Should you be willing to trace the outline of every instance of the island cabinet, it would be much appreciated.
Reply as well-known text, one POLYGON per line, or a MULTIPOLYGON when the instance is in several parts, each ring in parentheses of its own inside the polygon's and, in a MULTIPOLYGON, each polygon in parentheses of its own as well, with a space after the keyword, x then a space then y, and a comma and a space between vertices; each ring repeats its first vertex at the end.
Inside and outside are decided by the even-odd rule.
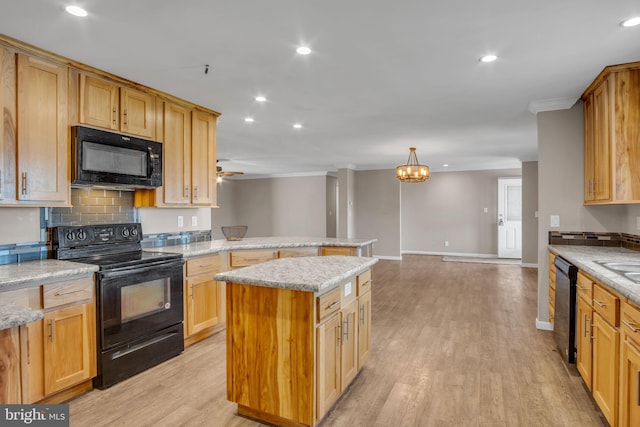
POLYGON ((321 246, 320 249, 320 256, 358 256, 358 247, 330 246, 321 246))
MULTIPOLYGON (((280 426, 313 426, 320 422, 335 402, 357 375, 370 351, 370 269, 344 280, 334 288, 320 294, 309 291, 227 282, 227 399, 238 404, 238 414, 280 426), (361 341, 361 334, 367 338, 361 341)), ((291 265, 280 264, 287 271, 291 265)))
POLYGON ((92 277, 87 277, 37 285, 18 290, 1 293, 2 301, 45 311, 44 319, 29 323, 20 328, 21 361, 21 403, 56 403, 65 401, 74 396, 92 388, 92 379, 96 374, 95 284, 92 277))
POLYGON ((73 70, 71 74, 72 83, 77 81, 79 94, 78 105, 78 122, 80 123, 126 133, 149 139, 156 140, 156 99, 154 95, 130 87, 122 86, 115 82, 86 73, 73 70))
POLYGON ((549 297, 548 305, 549 317, 549 321, 552 325, 554 323, 555 311, 555 303, 556 281, 556 268, 554 263, 555 257, 554 253, 550 253, 549 256, 548 284, 549 290, 549 297))
POLYGON ((225 324, 225 317, 224 284, 213 279, 216 273, 226 270, 226 258, 220 254, 212 254, 203 256, 193 257, 186 260, 185 267, 184 296, 185 318, 185 347, 195 343, 223 329, 225 324))
POLYGON ((18 205, 57 206, 66 205, 70 202, 69 160, 67 94, 68 89, 67 66, 0 47, 0 106, 3 112, 0 139, 0 147, 4 155, 0 157, 0 203, 18 205))
POLYGON ((637 125, 640 118, 640 62, 606 67, 582 95, 584 110, 584 162, 584 204, 623 203, 640 203, 640 148, 637 142, 640 137, 640 130, 637 125))
POLYGON ((0 404, 11 404, 22 403, 22 394, 20 376, 20 362, 21 358, 20 329, 24 335, 24 326, 18 326, 7 329, 0 330, 0 404))
POLYGON ((621 304, 621 342, 620 375, 620 414, 619 425, 625 427, 640 426, 640 306, 627 301, 621 304))

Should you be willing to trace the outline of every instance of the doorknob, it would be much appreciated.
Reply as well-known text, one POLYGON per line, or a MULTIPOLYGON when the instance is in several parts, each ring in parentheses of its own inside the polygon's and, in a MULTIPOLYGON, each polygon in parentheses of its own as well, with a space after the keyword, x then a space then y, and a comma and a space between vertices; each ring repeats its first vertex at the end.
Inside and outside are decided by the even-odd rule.
POLYGON ((498 216, 498 226, 503 226, 504 224, 503 216, 504 215, 500 214, 498 216))

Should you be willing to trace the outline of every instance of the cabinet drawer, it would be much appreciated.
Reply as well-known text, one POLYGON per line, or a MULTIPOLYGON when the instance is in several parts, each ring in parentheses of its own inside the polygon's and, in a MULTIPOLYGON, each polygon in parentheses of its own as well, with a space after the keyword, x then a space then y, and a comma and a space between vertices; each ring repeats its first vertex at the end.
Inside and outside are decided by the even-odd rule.
POLYGON ((620 301, 618 297, 606 290, 596 283, 593 287, 593 306, 595 311, 597 312, 607 321, 613 326, 617 327, 619 324, 619 305, 620 301))
POLYGON ((85 278, 43 285, 43 309, 49 308, 77 302, 91 300, 94 295, 94 283, 93 278, 85 278))
POLYGON ((635 341, 640 344, 640 308, 629 303, 623 303, 621 311, 621 330, 628 335, 632 336, 635 341))
POLYGON ((317 321, 319 322, 330 315, 340 310, 341 304, 341 293, 342 287, 338 287, 316 298, 317 308, 317 321))
POLYGON ((318 256, 318 247, 312 247, 310 248, 299 248, 285 249, 279 250, 278 255, 279 258, 298 257, 318 256))
POLYGON ((367 271, 357 276, 357 295, 359 296, 370 290, 371 286, 371 270, 367 270, 367 271))
POLYGON ((320 248, 320 256, 358 256, 358 248, 354 247, 329 247, 325 246, 320 248))
POLYGON ((207 272, 219 272, 222 267, 222 262, 221 257, 219 254, 209 255, 191 259, 186 260, 186 275, 191 276, 201 274, 207 272))
POLYGON ((593 305, 592 299, 593 297, 593 280, 589 277, 578 271, 577 280, 577 284, 576 288, 578 296, 584 299, 591 305, 593 305))
POLYGON ((40 290, 40 286, 33 287, 9 291, 0 293, 0 300, 4 303, 8 303, 28 307, 35 309, 42 309, 40 290))
POLYGON ((238 251, 230 253, 230 263, 231 268, 234 268, 248 266, 268 261, 273 260, 275 255, 274 251, 270 250, 258 250, 252 251, 249 250, 245 251, 238 251))

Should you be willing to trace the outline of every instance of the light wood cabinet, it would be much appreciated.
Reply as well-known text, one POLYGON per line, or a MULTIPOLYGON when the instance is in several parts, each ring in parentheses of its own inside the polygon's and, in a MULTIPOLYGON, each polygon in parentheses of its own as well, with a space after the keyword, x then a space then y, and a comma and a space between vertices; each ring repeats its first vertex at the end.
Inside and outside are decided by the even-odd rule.
POLYGON ((555 311, 555 303, 556 281, 556 268, 554 263, 555 257, 554 253, 549 253, 549 259, 548 282, 548 303, 549 321, 552 325, 554 323, 555 311))
POLYGON ((358 340, 358 369, 361 369, 366 361, 369 357, 371 350, 371 302, 372 304, 371 292, 366 292, 358 297, 358 334, 357 332, 358 340))
POLYGON ((627 302, 622 304, 621 315, 621 328, 620 387, 619 403, 620 401, 619 426, 624 427, 632 427, 640 425, 640 308, 634 304, 627 302))
POLYGON ((313 256, 318 256, 318 247, 309 247, 307 248, 296 248, 280 249, 278 252, 278 258, 302 257, 313 256))
POLYGON ((165 101, 163 105, 163 141, 164 145, 163 186, 156 190, 137 190, 135 197, 135 206, 140 207, 148 206, 169 207, 215 207, 217 202, 215 177, 216 165, 216 116, 211 113, 192 108, 186 105, 165 101))
POLYGON ((0 82, 0 106, 3 111, 0 139, 0 144, 3 154, 0 158, 0 203, 10 205, 58 206, 70 203, 69 160, 67 94, 68 89, 67 68, 59 64, 6 49, 0 48, 1 53, 0 82))
POLYGON ((45 313, 43 321, 45 329, 43 357, 44 355, 44 395, 50 395, 86 380, 91 379, 95 374, 95 364, 94 360, 96 356, 95 337, 95 315, 94 302, 74 305, 45 313))
POLYGON ((584 127, 585 135, 585 204, 616 203, 640 203, 640 150, 637 143, 640 133, 637 124, 640 119, 640 62, 606 67, 583 94, 585 123, 584 127))
MULTIPOLYGON (((360 300, 356 297, 357 282, 355 277, 330 291, 317 296, 310 292, 233 283, 227 283, 227 399, 238 403, 238 413, 277 425, 317 425, 360 370, 359 335, 363 329, 358 326, 358 302, 370 305, 370 288, 365 286, 360 300)), ((370 279, 370 272, 365 272, 361 277, 370 279)))
POLYGON ((320 256, 358 256, 358 247, 349 247, 327 246, 321 246, 320 249, 320 256))
POLYGON ((275 259, 277 254, 275 250, 268 249, 266 250, 245 250, 233 251, 229 253, 229 265, 231 269, 239 268, 257 264, 269 261, 275 259))
POLYGON ((619 331, 614 327, 606 322, 598 312, 594 312, 593 317, 593 350, 592 395, 608 422, 613 426, 617 426, 618 406, 618 391, 619 383, 618 379, 619 357, 619 331))
POLYGON ((155 96, 132 88, 121 86, 114 82, 86 74, 81 72, 80 76, 79 123, 90 125, 127 133, 154 140, 156 136, 156 101, 155 96))
POLYGON ((94 280, 92 276, 59 282, 37 285, 19 290, 0 293, 2 300, 44 311, 44 319, 23 325, 20 329, 22 403, 33 403, 38 402, 59 403, 92 388, 91 380, 96 374, 96 325, 94 280))
POLYGON ((588 389, 592 390, 592 343, 591 339, 592 333, 592 328, 593 310, 590 302, 581 297, 577 297, 576 342, 576 367, 583 379, 588 389))
POLYGON ((15 327, 7 329, 0 330, 0 404, 11 404, 22 403, 22 394, 20 372, 21 351, 20 340, 20 327, 15 327))
POLYGON ((226 269, 225 258, 221 255, 215 254, 187 259, 185 266, 185 317, 185 347, 195 343, 223 329, 225 324, 224 317, 224 284, 213 279, 216 274, 226 269))

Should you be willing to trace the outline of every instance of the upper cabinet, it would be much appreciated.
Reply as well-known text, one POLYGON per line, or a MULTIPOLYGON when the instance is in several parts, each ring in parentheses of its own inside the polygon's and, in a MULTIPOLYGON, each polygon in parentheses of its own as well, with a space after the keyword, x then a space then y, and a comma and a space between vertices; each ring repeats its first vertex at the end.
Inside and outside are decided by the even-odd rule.
POLYGON ((2 157, 0 176, 0 204, 49 206, 69 204, 70 195, 68 131, 68 74, 66 66, 46 60, 0 48, 2 61, 0 101, 4 112, 0 145, 2 149, 2 157))
POLYGON ((154 206, 161 207, 211 207, 216 205, 216 185, 215 180, 216 158, 216 115, 184 105, 165 100, 163 108, 163 141, 164 147, 163 186, 156 190, 136 190, 135 201, 136 207, 154 206))
POLYGON ((156 139, 156 115, 155 96, 132 88, 122 87, 110 81, 81 73, 79 80, 79 123, 90 125, 127 133, 150 139, 156 139))
POLYGON ((582 97, 584 104, 585 158, 585 174, 584 178, 585 204, 628 203, 640 203, 640 126, 640 62, 608 67, 598 76, 585 92, 582 97))

